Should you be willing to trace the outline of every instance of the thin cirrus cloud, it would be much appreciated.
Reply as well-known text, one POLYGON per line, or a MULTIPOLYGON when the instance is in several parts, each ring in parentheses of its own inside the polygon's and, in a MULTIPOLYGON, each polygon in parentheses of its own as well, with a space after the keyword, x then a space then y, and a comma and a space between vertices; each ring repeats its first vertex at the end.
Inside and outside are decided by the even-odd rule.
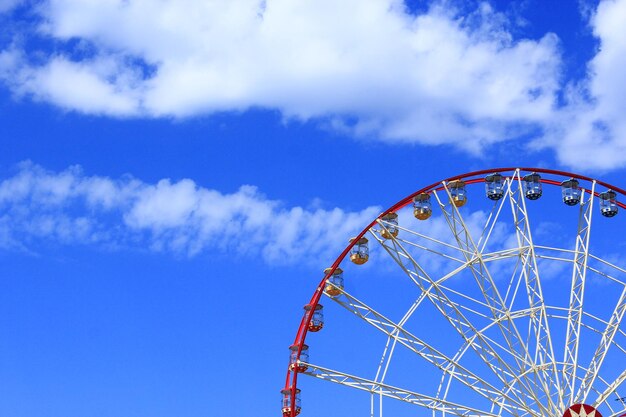
POLYGON ((61 172, 51 172, 29 162, 23 162, 15 175, 0 182, 0 248, 12 250, 31 250, 46 242, 64 245, 96 245, 107 248, 147 248, 151 250, 192 256, 204 252, 219 252, 259 257, 272 264, 288 263, 295 259, 313 258, 332 260, 347 243, 347 239, 367 225, 381 210, 377 207, 370 207, 360 211, 348 212, 337 208, 328 210, 286 206, 280 202, 266 198, 254 186, 243 186, 235 192, 227 194, 199 186, 189 179, 172 182, 166 178, 152 185, 131 177, 116 179, 84 175, 80 167, 71 167, 61 172))
MULTIPOLYGON (((16 36, 0 53, 0 77, 16 96, 27 96, 74 111, 118 117, 186 117, 222 111, 242 111, 255 107, 277 109, 288 119, 320 119, 327 125, 357 136, 367 136, 391 143, 452 144, 475 154, 489 144, 530 136, 533 148, 552 148, 563 165, 595 169, 621 168, 626 162, 626 123, 620 115, 626 101, 624 68, 626 0, 602 0, 591 17, 588 28, 601 44, 583 80, 568 80, 562 66, 562 51, 557 34, 547 33, 535 39, 516 39, 512 23, 485 2, 468 11, 455 9, 454 2, 435 1, 423 12, 411 12, 401 0, 366 1, 298 0, 167 0, 163 1, 47 0, 34 4, 24 3, 36 17, 33 30, 16 29, 16 36), (24 47, 30 37, 42 37, 55 52, 24 47)), ((3 0, 5 12, 22 2, 3 0)))

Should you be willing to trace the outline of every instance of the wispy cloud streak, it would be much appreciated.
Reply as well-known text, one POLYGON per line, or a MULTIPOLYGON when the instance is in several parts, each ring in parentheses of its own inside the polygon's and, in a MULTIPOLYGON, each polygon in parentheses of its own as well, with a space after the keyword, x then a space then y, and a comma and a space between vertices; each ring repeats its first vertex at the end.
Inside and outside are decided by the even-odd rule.
POLYGON ((279 201, 268 199, 253 186, 242 186, 238 191, 228 194, 199 186, 190 179, 175 181, 164 179, 152 185, 131 177, 117 179, 84 175, 80 167, 73 167, 61 172, 51 172, 31 163, 22 163, 16 175, 0 182, 0 248, 29 250, 45 243, 62 244, 97 245, 103 247, 147 248, 151 250, 192 256, 197 254, 217 252, 260 257, 270 263, 290 263, 301 259, 331 260, 346 244, 348 238, 368 224, 381 210, 377 207, 370 207, 358 212, 349 212, 339 209, 309 209, 301 207, 287 207, 279 201))

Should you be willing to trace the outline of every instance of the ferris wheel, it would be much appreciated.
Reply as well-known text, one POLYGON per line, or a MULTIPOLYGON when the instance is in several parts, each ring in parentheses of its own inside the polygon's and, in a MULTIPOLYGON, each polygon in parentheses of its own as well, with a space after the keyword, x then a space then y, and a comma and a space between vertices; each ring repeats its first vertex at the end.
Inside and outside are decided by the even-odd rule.
POLYGON ((332 265, 325 265, 323 277, 306 306, 290 352, 285 386, 281 391, 283 417, 306 415, 301 400, 319 412, 325 404, 327 416, 347 414, 337 404, 350 400, 350 414, 374 417, 420 415, 474 417, 621 417, 626 414, 626 293, 625 220, 616 215, 626 199, 626 192, 599 180, 561 171, 533 168, 502 168, 466 173, 422 188, 384 211, 352 239, 332 265), (322 399, 314 395, 324 391, 322 399))

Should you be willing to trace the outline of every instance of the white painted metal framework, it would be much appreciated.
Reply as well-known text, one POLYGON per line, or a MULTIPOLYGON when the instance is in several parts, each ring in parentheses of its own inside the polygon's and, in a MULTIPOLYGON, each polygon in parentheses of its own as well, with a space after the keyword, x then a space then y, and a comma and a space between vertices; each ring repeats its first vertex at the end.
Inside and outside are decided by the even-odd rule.
MULTIPOLYGON (((369 230, 371 258, 379 258, 374 268, 390 269, 382 260, 389 258, 401 273, 400 279, 415 296, 402 314, 385 312, 390 299, 362 298, 352 293, 350 286, 350 267, 345 265, 346 283, 341 296, 327 297, 324 306, 335 305, 334 314, 347 313, 347 317, 360 321, 381 337, 382 355, 375 360, 376 368, 357 367, 355 371, 325 364, 324 358, 315 356, 316 344, 333 343, 324 339, 324 331, 306 340, 311 352, 311 363, 306 363, 305 375, 368 393, 370 397, 369 417, 421 415, 406 408, 393 408, 394 412, 385 412, 392 399, 440 415, 469 416, 560 417, 566 408, 575 403, 586 403, 594 406, 606 417, 617 417, 626 412, 625 402, 618 400, 626 395, 626 271, 619 253, 626 245, 619 241, 614 252, 593 243, 622 238, 618 232, 607 236, 607 231, 626 230, 622 218, 606 219, 596 212, 597 181, 587 181, 578 205, 573 208, 560 204, 560 193, 546 194, 537 202, 524 198, 523 172, 515 170, 504 174, 504 193, 498 201, 485 199, 480 184, 468 185, 474 192, 465 207, 456 207, 446 181, 431 189, 434 216, 425 222, 417 222, 406 208, 399 211, 399 227, 380 218, 369 230), (394 362, 401 349, 403 362, 409 355, 416 363, 420 378, 435 381, 427 391, 412 388, 404 377, 401 384, 393 380, 390 370, 404 365, 394 362), (578 214, 573 226, 557 221, 560 211, 578 214), (436 332, 421 325, 429 317, 440 326, 436 332), (472 199, 483 199, 480 205, 472 205, 472 199), (546 219, 537 212, 554 213, 546 219), (391 233, 392 227, 398 227, 400 233, 391 233)), ((327 321, 332 322, 333 316, 327 312, 327 321)), ((303 405, 309 399, 303 393, 303 405)))

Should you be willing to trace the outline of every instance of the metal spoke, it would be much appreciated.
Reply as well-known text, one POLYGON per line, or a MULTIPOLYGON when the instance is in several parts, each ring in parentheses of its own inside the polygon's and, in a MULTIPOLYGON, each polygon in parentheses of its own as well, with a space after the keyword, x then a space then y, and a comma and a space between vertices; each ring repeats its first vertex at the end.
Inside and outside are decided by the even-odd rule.
MULTIPOLYGON (((497 403, 508 411, 517 416, 520 410, 530 413, 535 413, 528 405, 506 395, 488 382, 473 373, 457 362, 429 344, 411 333, 402 327, 403 321, 397 324, 355 297, 344 291, 343 297, 332 299, 352 313, 385 334, 396 342, 400 343, 426 361, 442 371, 444 375, 449 375, 464 385, 492 402, 497 403), (505 399, 514 405, 509 405, 503 402, 505 399)), ((380 382, 384 381, 384 376, 379 379, 378 372, 375 381, 380 382)), ((425 298, 420 297, 418 304, 425 298)), ((423 297, 428 293, 423 293, 423 297)))
MULTIPOLYGON (((448 321, 464 340, 476 353, 498 379, 508 387, 516 381, 525 394, 532 398, 543 413, 548 413, 532 386, 527 385, 528 381, 518 379, 518 370, 513 370, 494 348, 487 337, 477 330, 474 326, 459 309, 456 304, 451 301, 441 288, 440 281, 434 281, 404 247, 399 241, 394 238, 390 239, 391 246, 381 239, 374 235, 376 239, 403 270, 428 298, 441 314, 448 321), (408 261, 408 266, 404 264, 403 260, 408 261)), ((518 402, 525 403, 523 396, 515 396, 518 402)), ((506 351, 513 356, 516 356, 511 350, 506 351)), ((382 228, 386 226, 381 223, 382 228)))
MULTIPOLYGON (((404 244, 412 246, 418 249, 426 251, 459 263, 465 263, 462 259, 454 257, 448 254, 423 245, 420 245, 407 239, 400 237, 394 238, 404 244)), ((435 243, 441 247, 451 249, 457 252, 459 248, 455 246, 437 239, 398 225, 398 229, 404 233, 402 234, 407 234, 412 235, 418 238, 435 243)), ((384 224, 384 220, 382 223, 384 224)))
MULTIPOLYGON (((388 335, 382 357, 377 370, 377 372, 374 381, 379 383, 383 383, 385 379, 390 363, 398 341, 398 339, 388 335)), ((374 401, 376 393, 372 392, 371 397, 371 416, 374 417, 374 401)), ((379 393, 380 400, 379 398, 380 416, 382 416, 383 398, 379 393)))
POLYGON ((599 373, 600 369, 622 320, 626 311, 626 286, 624 288, 608 323, 605 330, 602 335, 601 340, 588 367, 576 397, 576 401, 585 401, 593 384, 599 373))
POLYGON ((614 393, 620 385, 626 381, 626 369, 601 393, 600 393, 592 405, 596 407, 601 403, 606 401, 608 397, 614 393))
POLYGON ((445 413, 449 413, 461 417, 499 417, 492 413, 422 394, 363 378, 341 372, 309 363, 305 363, 308 368, 305 374, 321 379, 372 393, 377 393, 383 396, 406 402, 428 409, 445 413))
MULTIPOLYGON (((575 378, 577 366, 582 315, 587 266, 589 255, 589 243, 594 199, 590 197, 587 201, 583 200, 585 195, 583 191, 579 211, 578 232, 576 238, 568 315, 564 357, 564 365, 562 369, 563 387, 561 405, 568 404, 573 404, 575 384, 575 378)), ((595 180, 591 188, 591 196, 595 190, 595 180)))
MULTIPOLYGON (((480 250, 479 252, 483 254, 483 258, 486 255, 485 250, 490 238, 494 228, 500 218, 501 212, 505 204, 505 200, 501 199, 499 202, 495 203, 486 222, 481 235, 477 242, 477 246, 478 246, 480 250)), ((510 187, 510 180, 506 179, 506 187, 510 187)))

